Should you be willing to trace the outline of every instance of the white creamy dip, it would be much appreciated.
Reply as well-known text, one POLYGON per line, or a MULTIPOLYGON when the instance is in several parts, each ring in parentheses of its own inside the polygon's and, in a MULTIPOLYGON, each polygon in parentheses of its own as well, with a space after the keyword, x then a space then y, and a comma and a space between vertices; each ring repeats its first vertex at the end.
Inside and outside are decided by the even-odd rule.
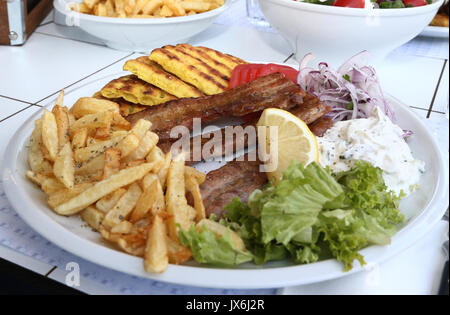
POLYGON ((398 194, 402 191, 407 195, 418 187, 420 176, 424 171, 424 162, 414 159, 409 147, 402 137, 403 131, 400 127, 392 123, 390 119, 376 107, 370 118, 357 119, 338 122, 321 137, 317 138, 319 146, 321 165, 330 167, 335 172, 345 171, 350 169, 354 164, 356 160, 364 160, 382 169, 385 183, 388 188, 398 194))

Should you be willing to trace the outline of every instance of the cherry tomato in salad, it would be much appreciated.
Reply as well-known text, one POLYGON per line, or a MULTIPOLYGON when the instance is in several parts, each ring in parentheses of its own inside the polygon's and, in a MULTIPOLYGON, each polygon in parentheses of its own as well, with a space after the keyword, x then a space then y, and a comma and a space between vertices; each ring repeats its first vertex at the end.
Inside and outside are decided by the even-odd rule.
POLYGON ((365 6, 365 0, 336 0, 333 4, 333 6, 345 7, 356 8, 364 8, 365 6))
POLYGON ((407 7, 414 7, 423 6, 427 5, 427 1, 425 0, 403 0, 404 5, 407 7))
POLYGON ((283 74, 287 78, 296 83, 297 81, 298 71, 288 66, 273 64, 242 64, 235 67, 232 73, 231 78, 229 84, 229 88, 233 88, 240 85, 247 83, 256 79, 263 76, 278 72, 283 74))

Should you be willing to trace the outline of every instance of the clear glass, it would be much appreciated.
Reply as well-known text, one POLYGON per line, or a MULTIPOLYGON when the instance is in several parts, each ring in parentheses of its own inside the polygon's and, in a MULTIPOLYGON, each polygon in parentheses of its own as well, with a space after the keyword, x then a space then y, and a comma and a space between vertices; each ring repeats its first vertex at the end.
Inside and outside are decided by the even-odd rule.
POLYGON ((269 25, 267 21, 265 20, 264 16, 261 11, 259 5, 259 1, 257 0, 246 0, 247 16, 250 22, 255 25, 263 27, 268 27, 269 25))

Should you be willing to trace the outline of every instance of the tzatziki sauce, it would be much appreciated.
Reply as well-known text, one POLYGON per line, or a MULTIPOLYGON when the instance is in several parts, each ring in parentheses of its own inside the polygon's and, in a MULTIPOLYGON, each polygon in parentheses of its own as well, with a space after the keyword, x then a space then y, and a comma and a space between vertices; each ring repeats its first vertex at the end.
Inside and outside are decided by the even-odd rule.
POLYGON ((423 161, 415 160, 408 145, 402 137, 404 133, 402 129, 395 125, 377 106, 370 117, 337 122, 323 136, 317 138, 320 153, 319 161, 322 166, 329 166, 335 173, 349 170, 357 160, 364 160, 382 169, 385 183, 387 187, 398 195, 402 192, 407 195, 418 187, 421 173, 425 171, 425 165, 423 161))

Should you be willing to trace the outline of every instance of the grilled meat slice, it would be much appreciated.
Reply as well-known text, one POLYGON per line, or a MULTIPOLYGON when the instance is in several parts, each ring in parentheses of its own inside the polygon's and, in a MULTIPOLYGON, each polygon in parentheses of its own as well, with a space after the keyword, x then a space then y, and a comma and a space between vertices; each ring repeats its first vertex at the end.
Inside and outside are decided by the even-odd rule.
MULTIPOLYGON (((249 195, 256 189, 261 189, 267 181, 266 174, 259 171, 260 161, 253 162, 247 161, 247 156, 243 162, 233 161, 227 164, 222 167, 207 174, 206 179, 201 186, 201 192, 208 217, 212 212, 221 217, 224 211, 224 207, 231 202, 234 197, 239 197, 243 203, 247 202, 249 195)), ((311 130, 317 135, 320 136, 333 125, 333 121, 327 117, 322 117, 309 125, 311 130)))
POLYGON ((267 181, 266 174, 259 171, 260 161, 250 162, 252 161, 239 161, 233 160, 222 167, 207 174, 205 182, 200 186, 203 202, 208 216, 213 213, 221 217, 226 205, 231 202, 233 198, 238 197, 242 202, 246 202, 251 192, 262 187, 267 181))
MULTIPOLYGON (((214 132, 221 132, 221 137, 214 137, 212 134, 210 138, 205 137, 205 135, 200 135, 190 139, 190 157, 187 161, 188 164, 193 164, 199 161, 197 156, 194 157, 194 146, 199 144, 200 148, 198 151, 203 152, 203 148, 207 143, 209 151, 208 154, 210 158, 222 156, 229 152, 235 152, 256 144, 256 138, 250 136, 250 142, 249 140, 248 133, 244 133, 242 138, 233 136, 233 141, 227 141, 225 128, 224 128, 214 132), (214 148, 221 148, 220 152, 214 152, 214 148)), ((330 111, 330 108, 321 102, 310 102, 310 103, 298 106, 290 110, 290 112, 297 116, 310 126, 311 131, 317 136, 321 136, 326 130, 332 126, 332 121, 325 119, 319 124, 314 125, 314 122, 322 119, 321 117, 330 111)), ((169 140, 164 140, 159 143, 160 148, 166 153, 170 150, 172 145, 177 139, 167 139, 169 140)), ((248 126, 254 126, 262 113, 258 111, 258 114, 252 118, 253 120, 240 125, 244 129, 248 126)))
POLYGON ((288 109, 302 104, 303 97, 309 98, 308 94, 297 85, 287 79, 281 73, 277 73, 255 79, 256 80, 219 94, 197 98, 186 98, 175 100, 149 108, 143 111, 126 117, 132 124, 136 123, 139 119, 146 119, 152 122, 152 130, 160 135, 160 139, 169 139, 170 131, 173 127, 181 125, 192 131, 193 118, 201 118, 203 123, 208 123, 216 120, 222 117, 238 117, 262 110, 269 107, 288 109))
POLYGON ((321 117, 310 125, 309 126, 310 130, 314 133, 313 134, 319 137, 322 137, 325 132, 330 128, 332 127, 334 123, 332 119, 328 117, 321 117))
POLYGON ((312 123, 330 111, 331 109, 317 98, 317 97, 313 95, 308 94, 303 97, 303 101, 302 105, 289 110, 292 114, 298 117, 302 120, 307 124, 311 124, 312 123))

